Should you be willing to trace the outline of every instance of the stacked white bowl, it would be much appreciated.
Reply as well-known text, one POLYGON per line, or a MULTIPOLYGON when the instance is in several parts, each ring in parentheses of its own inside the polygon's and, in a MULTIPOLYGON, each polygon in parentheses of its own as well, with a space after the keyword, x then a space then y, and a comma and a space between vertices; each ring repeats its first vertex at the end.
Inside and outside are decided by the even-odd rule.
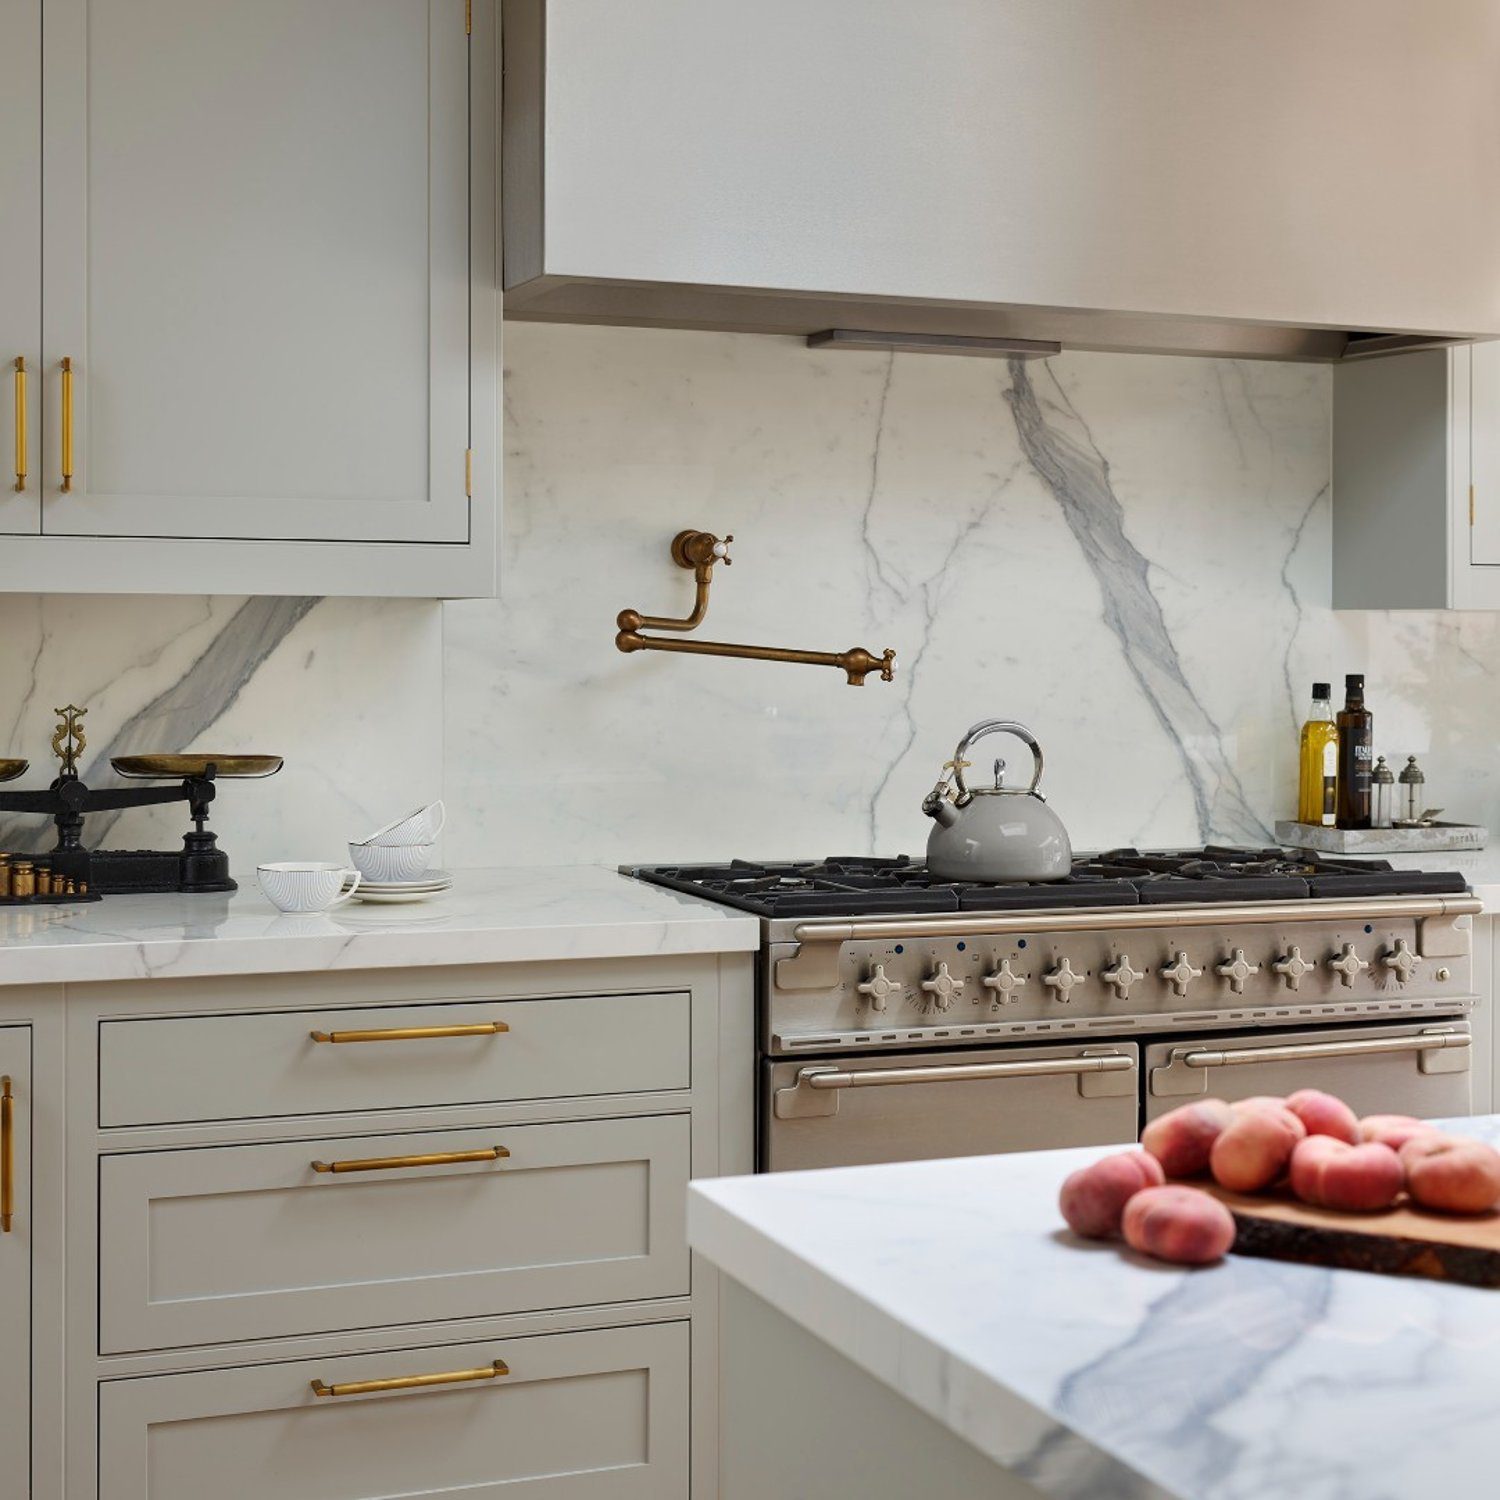
POLYGON ((416 880, 429 868, 437 836, 446 820, 443 801, 438 800, 381 828, 364 839, 350 842, 348 846, 351 862, 367 881, 377 884, 389 884, 416 880))

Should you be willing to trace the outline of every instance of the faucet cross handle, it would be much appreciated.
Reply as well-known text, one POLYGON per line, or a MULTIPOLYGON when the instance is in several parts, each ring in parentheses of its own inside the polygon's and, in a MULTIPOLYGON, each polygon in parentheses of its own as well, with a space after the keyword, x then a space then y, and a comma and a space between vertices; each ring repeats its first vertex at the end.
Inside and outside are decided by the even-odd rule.
POLYGON ((86 736, 80 722, 89 710, 71 704, 62 708, 54 708, 54 713, 58 715, 58 722, 51 741, 51 749, 60 761, 61 775, 66 778, 77 778, 77 760, 87 745, 86 736))

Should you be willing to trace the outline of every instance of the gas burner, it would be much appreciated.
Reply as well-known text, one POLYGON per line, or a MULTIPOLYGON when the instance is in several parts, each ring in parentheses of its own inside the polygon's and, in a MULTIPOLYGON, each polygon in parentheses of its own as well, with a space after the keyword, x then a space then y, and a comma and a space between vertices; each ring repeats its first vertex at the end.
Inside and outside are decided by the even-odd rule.
POLYGON ((934 880, 923 864, 906 857, 847 856, 805 861, 627 866, 624 872, 645 881, 728 904, 770 918, 1038 910, 1267 901, 1300 901, 1392 895, 1463 893, 1468 887, 1460 874, 1395 869, 1384 860, 1336 858, 1273 847, 1246 848, 1210 845, 1199 848, 1147 851, 1124 847, 1076 858, 1068 878, 1048 883, 984 884, 934 880))

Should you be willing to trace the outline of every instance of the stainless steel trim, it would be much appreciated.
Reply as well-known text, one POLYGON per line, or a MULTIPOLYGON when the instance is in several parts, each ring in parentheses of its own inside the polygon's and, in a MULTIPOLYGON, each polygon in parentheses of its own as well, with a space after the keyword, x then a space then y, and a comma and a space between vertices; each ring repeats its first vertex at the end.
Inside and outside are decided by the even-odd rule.
MULTIPOLYGON (((1461 895, 1318 899, 1181 906, 1149 906, 900 916, 800 922, 791 931, 801 951, 776 961, 776 984, 787 989, 829 988, 837 981, 836 954, 828 955, 829 947, 847 942, 1020 934, 1150 930, 1169 931, 1186 927, 1216 927, 1398 918, 1421 920, 1478 915, 1484 907, 1477 897, 1461 895)), ((1433 943, 1434 951, 1452 951, 1448 943, 1433 943)))
POLYGON ((1130 1071, 1135 1067, 1134 1060, 1122 1053, 1061 1059, 1039 1059, 1023 1061, 850 1071, 809 1067, 799 1071, 797 1083, 819 1090, 978 1080, 1008 1077, 1058 1075, 1130 1071))
POLYGON ((1198 1069, 1317 1058, 1335 1058, 1399 1052, 1423 1052, 1442 1049, 1471 1047, 1472 1039, 1469 1034, 1457 1032, 1429 1032, 1405 1037, 1373 1038, 1341 1042, 1293 1044, 1226 1050, 1191 1050, 1173 1057, 1187 1067, 1198 1069))
POLYGON ((858 351, 944 353, 985 357, 1030 359, 1051 357, 1062 352, 1062 345, 1058 341, 1000 337, 981 337, 942 333, 917 333, 905 331, 860 330, 840 327, 810 333, 806 340, 807 347, 858 351))

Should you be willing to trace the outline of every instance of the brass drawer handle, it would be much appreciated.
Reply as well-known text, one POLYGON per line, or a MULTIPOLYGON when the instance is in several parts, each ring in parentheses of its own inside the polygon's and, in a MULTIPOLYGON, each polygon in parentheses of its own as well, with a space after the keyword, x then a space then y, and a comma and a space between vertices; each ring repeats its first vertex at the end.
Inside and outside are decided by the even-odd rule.
POLYGON ((61 389, 62 396, 61 437, 61 475, 60 490, 64 493, 71 493, 73 476, 73 365, 70 357, 64 357, 62 361, 61 389))
POLYGON ((14 1103, 11 1076, 0 1077, 0 1233, 10 1233, 12 1229, 14 1185, 14 1103))
POLYGON ((315 1397, 339 1397, 489 1380, 508 1375, 510 1371, 504 1361, 497 1359, 487 1366, 468 1370, 358 1382, 328 1384, 316 1379, 309 1383, 315 1397))
POLYGON ((465 1025, 324 1032, 315 1030, 309 1034, 314 1043, 337 1044, 431 1039, 436 1038, 493 1036, 508 1032, 509 1028, 506 1022, 494 1021, 465 1025))
POLYGON ((27 442, 27 375, 24 357, 16 356, 14 363, 15 476, 14 490, 18 493, 25 492, 28 467, 27 442))
POLYGON ((419 1168, 455 1164, 497 1161, 511 1156, 509 1150, 502 1145, 471 1151, 342 1160, 327 1162, 316 1160, 310 1163, 312 1170, 321 1174, 335 1174, 396 1169, 419 1168))

